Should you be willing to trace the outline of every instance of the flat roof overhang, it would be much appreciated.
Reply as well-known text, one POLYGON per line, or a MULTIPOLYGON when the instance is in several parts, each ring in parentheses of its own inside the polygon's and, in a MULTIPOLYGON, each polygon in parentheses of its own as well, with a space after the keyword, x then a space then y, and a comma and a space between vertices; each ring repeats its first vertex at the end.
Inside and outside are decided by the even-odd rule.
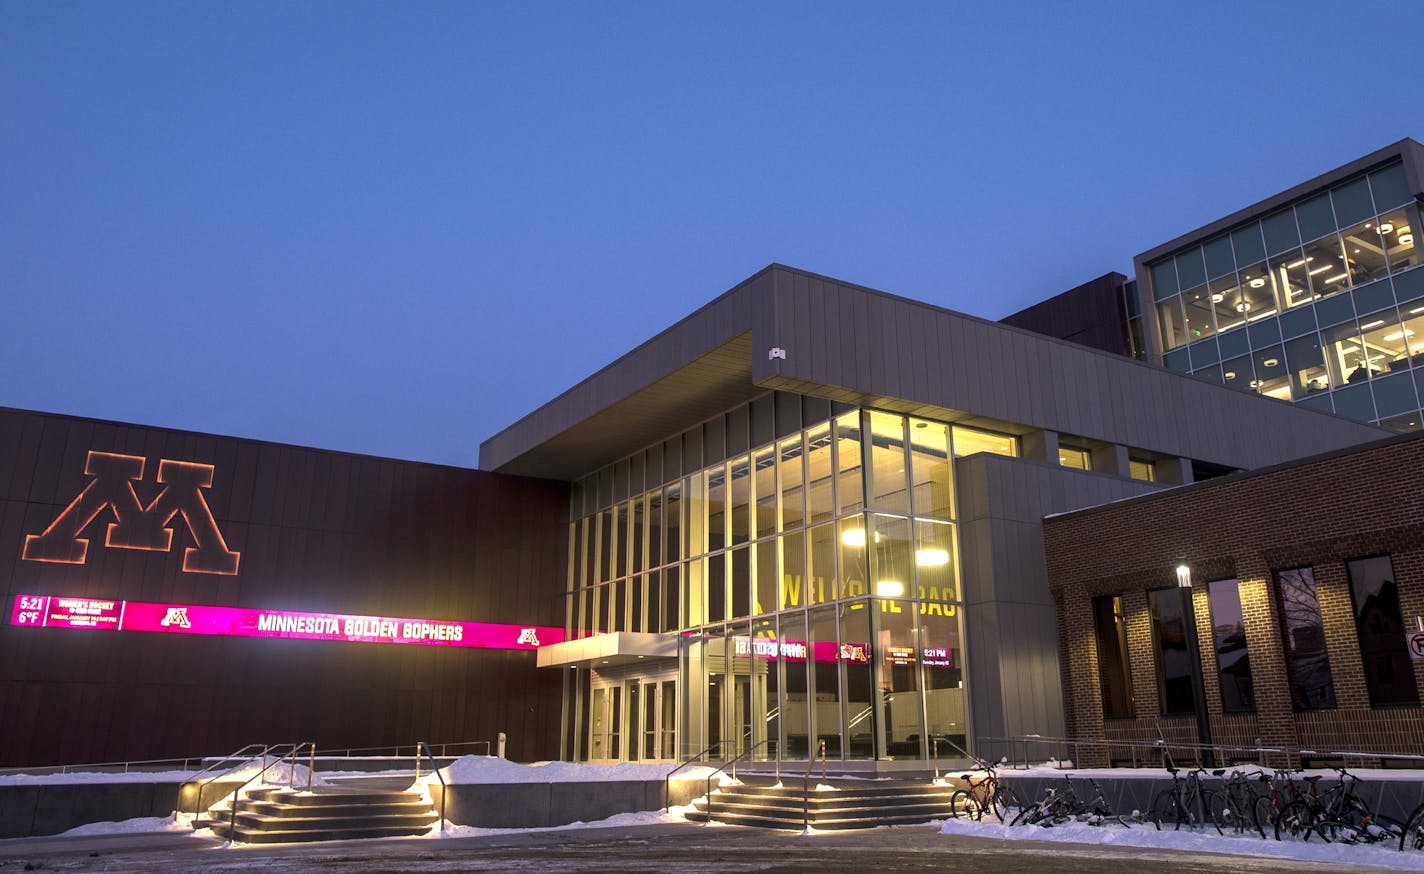
POLYGON ((1128 447, 1160 457, 1182 457, 1233 468, 1253 468, 1377 439, 1388 433, 1342 417, 1227 388, 1120 356, 774 263, 481 444, 479 465, 484 470, 571 481, 658 443, 763 393, 778 390, 1021 434, 1040 429, 1128 447), (1272 440, 1242 440, 1242 434, 1273 434, 1272 440))
POLYGON ((541 647, 537 650, 537 667, 599 667, 676 658, 678 653, 678 635, 674 633, 659 634, 631 632, 615 632, 574 639, 541 647))

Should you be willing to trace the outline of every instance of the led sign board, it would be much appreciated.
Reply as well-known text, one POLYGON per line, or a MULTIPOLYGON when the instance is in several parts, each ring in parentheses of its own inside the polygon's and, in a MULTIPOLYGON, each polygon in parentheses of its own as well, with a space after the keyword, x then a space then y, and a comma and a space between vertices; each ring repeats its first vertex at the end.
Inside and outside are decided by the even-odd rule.
POLYGON ((92 629, 248 637, 285 638, 376 643, 528 650, 564 641, 564 630, 551 627, 269 610, 213 606, 169 604, 39 595, 18 595, 14 600, 10 621, 13 626, 92 629))

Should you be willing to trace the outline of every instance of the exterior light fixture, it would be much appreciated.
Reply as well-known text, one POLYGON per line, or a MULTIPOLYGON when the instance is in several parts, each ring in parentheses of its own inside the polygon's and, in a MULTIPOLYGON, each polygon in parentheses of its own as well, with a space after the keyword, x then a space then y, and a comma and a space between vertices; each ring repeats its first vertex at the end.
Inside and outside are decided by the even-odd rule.
POLYGON ((1191 572, 1189 566, 1185 564, 1181 564, 1176 567, 1175 571, 1179 588, 1191 588, 1191 572))
POLYGON ((883 580, 876 583, 876 593, 878 597, 888 598, 904 596, 905 587, 903 582, 892 580, 883 580))
POLYGON ((936 548, 923 548, 916 551, 916 565, 924 567, 935 567, 947 565, 949 561, 949 554, 947 550, 936 548))

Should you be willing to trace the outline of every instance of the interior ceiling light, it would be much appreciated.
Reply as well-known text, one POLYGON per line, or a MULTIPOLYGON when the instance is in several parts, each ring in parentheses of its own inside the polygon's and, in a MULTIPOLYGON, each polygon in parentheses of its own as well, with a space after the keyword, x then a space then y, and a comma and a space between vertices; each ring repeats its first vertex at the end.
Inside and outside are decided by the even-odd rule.
POLYGON ((1348 273, 1342 273, 1333 277, 1327 278, 1324 281, 1328 284, 1333 284, 1344 280, 1348 277, 1348 273))
POLYGON ((846 546, 853 547, 864 547, 866 542, 865 531, 862 529, 848 529, 842 532, 841 539, 842 543, 846 546))
POLYGON ((1224 299, 1224 294, 1220 293, 1213 293, 1210 298, 1213 303, 1221 303, 1224 299))
POLYGON ((1236 373, 1233 371, 1228 371, 1224 374, 1224 378, 1228 380, 1234 379, 1236 377, 1236 373))
POLYGON ((1385 234, 1392 233, 1394 229, 1392 223, 1385 222, 1380 225, 1378 229, 1380 233, 1385 234))
POLYGON ((1385 324, 1385 320, 1375 320, 1361 326, 1361 330, 1367 330, 1381 326, 1385 324))
POLYGON ((1262 381, 1253 379, 1249 384, 1249 387, 1254 388, 1258 388, 1263 384, 1262 381))
POLYGON ((1243 301, 1235 305, 1236 311, 1244 313, 1250 309, 1250 305, 1249 302, 1243 301))
POLYGON ((1333 268, 1327 265, 1309 271, 1309 275, 1313 276, 1323 272, 1326 272, 1333 268))
POLYGON ((1250 280, 1249 284, 1251 288, 1259 288, 1264 287, 1266 283, 1265 279, 1257 277, 1250 280))
POLYGON ((1412 234, 1408 233, 1401 233, 1398 237, 1398 243, 1403 246, 1407 246, 1412 244, 1413 240, 1412 234))
POLYGON ((1274 358, 1268 358, 1263 361, 1263 365, 1266 367, 1276 367, 1279 363, 1278 359, 1274 358))
POLYGON ((903 596, 905 589, 903 582, 891 580, 884 580, 876 582, 876 593, 878 597, 886 598, 903 596))
POLYGON ((947 565, 949 561, 949 554, 947 550, 936 548, 921 548, 916 551, 916 565, 924 567, 935 567, 947 565))

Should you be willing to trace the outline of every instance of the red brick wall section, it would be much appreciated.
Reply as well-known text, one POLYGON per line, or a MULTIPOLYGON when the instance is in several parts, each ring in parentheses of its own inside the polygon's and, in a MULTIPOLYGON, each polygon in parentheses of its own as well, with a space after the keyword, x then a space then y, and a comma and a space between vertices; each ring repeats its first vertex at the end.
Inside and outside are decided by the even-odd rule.
MULTIPOLYGON (((1160 718, 1153 639, 1145 592, 1175 585, 1174 567, 1184 562, 1191 566, 1205 689, 1214 743, 1235 745, 1302 746, 1321 751, 1362 750, 1424 754, 1424 710, 1417 706, 1371 708, 1363 672, 1345 563, 1354 558, 1383 554, 1392 556, 1405 624, 1411 628, 1424 611, 1424 435, 1375 444, 1352 453, 1323 457, 1247 476, 1226 478, 1045 520, 1045 543, 1050 587, 1058 604, 1068 722, 1077 736, 1153 740, 1161 733, 1170 740, 1196 741, 1194 720, 1160 718), (1309 565, 1313 567, 1337 698, 1337 709, 1297 713, 1292 708, 1272 571, 1309 565), (1254 714, 1223 714, 1214 656, 1207 581, 1238 578, 1256 699, 1254 714), (1136 719, 1103 720, 1090 599, 1103 594, 1122 594, 1127 619, 1136 719)), ((1424 685, 1424 661, 1413 661, 1416 682, 1424 685)), ((1270 439, 1270 435, 1243 435, 1243 439, 1270 439)))

